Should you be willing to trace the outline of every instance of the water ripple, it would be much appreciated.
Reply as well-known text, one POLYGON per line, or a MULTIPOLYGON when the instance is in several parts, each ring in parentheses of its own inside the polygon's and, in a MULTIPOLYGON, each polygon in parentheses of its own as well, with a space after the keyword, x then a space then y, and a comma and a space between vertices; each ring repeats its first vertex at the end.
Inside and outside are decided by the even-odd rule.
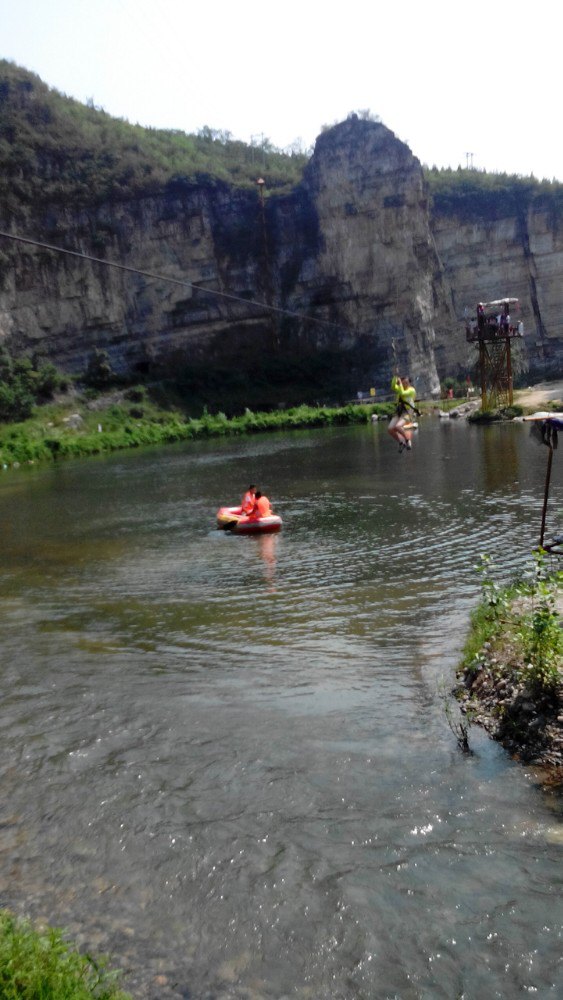
MULTIPOLYGON (((561 805, 540 795, 531 776, 481 733, 473 735, 475 756, 460 756, 443 714, 441 686, 450 683, 480 583, 473 567, 481 553, 492 554, 504 579, 526 566, 539 530, 545 458, 520 427, 481 429, 424 421, 411 454, 399 457, 381 426, 210 443, 39 470, 0 481, 0 505, 4 528, 0 646, 4 695, 0 715, 4 796, 0 808, 0 889, 5 906, 62 924, 99 951, 112 951, 130 970, 135 996, 161 1000, 191 997, 294 997, 334 1000, 378 996, 422 997, 556 995, 561 983, 561 805), (260 482, 285 520, 281 535, 245 539, 214 530, 216 507, 235 500, 250 479, 260 482)), ((559 470, 554 469, 549 515, 554 526, 562 496, 559 470)))

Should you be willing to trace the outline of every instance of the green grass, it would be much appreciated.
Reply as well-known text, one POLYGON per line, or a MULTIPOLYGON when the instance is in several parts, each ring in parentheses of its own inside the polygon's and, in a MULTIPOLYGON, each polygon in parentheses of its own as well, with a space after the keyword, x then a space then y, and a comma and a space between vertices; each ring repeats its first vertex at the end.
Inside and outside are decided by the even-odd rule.
POLYGON ((468 419, 469 423, 476 423, 487 424, 507 420, 511 420, 517 417, 523 416, 524 412, 524 408, 517 404, 510 406, 492 410, 486 410, 478 409, 469 414, 468 419))
POLYGON ((87 955, 81 955, 65 941, 60 930, 52 928, 37 930, 26 920, 16 918, 4 910, 0 912, 0 1000, 130 1000, 129 996, 117 988, 116 981, 120 973, 108 969, 105 959, 96 960, 87 955))
MULTIPOLYGON (((501 634, 506 638, 509 631, 515 632, 517 627, 510 623, 501 621, 496 610, 484 598, 479 605, 473 611, 471 615, 471 625, 469 634, 464 645, 461 665, 461 669, 473 669, 478 661, 485 643, 494 643, 501 634)), ((507 589, 503 596, 507 602, 516 595, 516 588, 507 589)))
POLYGON ((37 407, 32 417, 20 423, 0 424, 0 466, 6 468, 17 465, 92 455, 148 445, 161 445, 182 441, 292 429, 368 423, 372 414, 391 415, 394 404, 351 404, 341 407, 315 407, 306 405, 270 412, 256 412, 246 409, 243 414, 229 418, 222 413, 212 414, 205 412, 198 418, 187 416, 177 409, 163 409, 144 398, 138 403, 131 403, 125 399, 99 410, 88 409, 87 401, 37 407), (79 414, 80 424, 74 428, 68 424, 68 417, 79 414))
POLYGON ((482 578, 482 591, 480 603, 472 613, 470 631, 465 643, 459 671, 475 671, 483 659, 484 649, 494 650, 498 664, 495 672, 514 671, 532 694, 542 693, 555 688, 561 679, 560 671, 563 642, 557 603, 563 576, 560 571, 548 571, 545 554, 540 551, 533 554, 534 566, 533 572, 522 579, 503 586, 495 580, 495 568, 489 556, 482 556, 478 568, 482 578))

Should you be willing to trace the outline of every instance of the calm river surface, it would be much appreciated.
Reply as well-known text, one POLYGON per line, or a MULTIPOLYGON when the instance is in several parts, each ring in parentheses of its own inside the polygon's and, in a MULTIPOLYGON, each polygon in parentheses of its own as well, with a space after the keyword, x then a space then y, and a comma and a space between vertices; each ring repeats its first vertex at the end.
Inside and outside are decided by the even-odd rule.
MULTIPOLYGON (((543 791, 538 778, 477 730, 472 734, 474 757, 460 754, 443 711, 443 687, 449 688, 480 585, 473 567, 480 552, 494 555, 505 576, 529 562, 529 550, 538 541, 547 450, 533 443, 524 424, 479 428, 427 418, 410 454, 400 455, 381 425, 203 443, 0 474, 1 559, 0 904, 66 928, 82 946, 109 954, 127 970, 125 984, 137 998, 327 998, 478 998, 563 995, 562 802, 543 791), (257 481, 285 520, 280 536, 236 537, 215 530, 216 507, 237 501, 248 481, 257 481)), ((560 454, 555 455, 550 511, 553 524, 563 499, 560 454)))

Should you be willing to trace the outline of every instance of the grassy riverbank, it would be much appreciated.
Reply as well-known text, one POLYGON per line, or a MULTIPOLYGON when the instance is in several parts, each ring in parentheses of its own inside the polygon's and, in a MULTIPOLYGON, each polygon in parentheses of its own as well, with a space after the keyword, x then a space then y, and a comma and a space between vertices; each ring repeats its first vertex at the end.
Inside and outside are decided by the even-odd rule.
POLYGON ((81 955, 65 941, 61 932, 52 928, 34 929, 28 921, 18 919, 5 911, 0 911, 0 997, 4 1000, 131 1000, 130 996, 118 989, 116 982, 120 974, 109 969, 104 959, 96 960, 88 955, 81 955))
POLYGON ((508 407, 504 407, 493 410, 488 410, 476 409, 467 416, 470 423, 484 424, 488 424, 501 421, 509 421, 523 416, 525 412, 523 406, 515 405, 508 407))
MULTIPOLYGON (((68 457, 79 457, 146 445, 160 445, 178 441, 281 430, 370 422, 373 414, 386 418, 393 413, 394 403, 350 403, 344 406, 319 406, 303 405, 266 412, 245 411, 237 416, 228 417, 222 413, 208 413, 205 409, 198 418, 186 412, 177 393, 171 395, 158 387, 154 391, 144 386, 98 391, 76 388, 70 381, 67 392, 59 394, 56 401, 34 406, 29 418, 18 422, 0 423, 0 469, 32 463, 51 461, 68 457)), ((540 404, 544 409, 558 408, 563 386, 557 383, 538 386, 541 392, 534 394, 533 390, 519 391, 516 395, 517 401, 509 414, 485 415, 483 420, 508 418, 537 409, 540 404)), ((419 402, 422 413, 456 410, 468 404, 466 399, 419 402)), ((477 410, 477 421, 483 415, 477 410)))
POLYGON ((25 464, 92 455, 127 448, 217 437, 301 428, 364 423, 370 422, 373 413, 386 417, 393 411, 393 405, 388 403, 370 405, 351 404, 340 407, 322 407, 302 406, 265 413, 255 413, 247 409, 242 415, 227 418, 223 413, 211 414, 205 412, 198 418, 186 416, 180 409, 165 409, 152 402, 142 387, 90 398, 78 395, 36 408, 30 418, 19 423, 0 424, 0 467, 7 468, 25 464))
POLYGON ((515 755, 526 761, 556 768, 563 782, 563 634, 561 628, 561 612, 563 608, 563 573, 549 564, 545 555, 536 553, 533 570, 525 578, 506 587, 497 586, 490 559, 482 559, 482 599, 472 617, 471 627, 458 673, 457 695, 468 720, 478 723, 515 755))

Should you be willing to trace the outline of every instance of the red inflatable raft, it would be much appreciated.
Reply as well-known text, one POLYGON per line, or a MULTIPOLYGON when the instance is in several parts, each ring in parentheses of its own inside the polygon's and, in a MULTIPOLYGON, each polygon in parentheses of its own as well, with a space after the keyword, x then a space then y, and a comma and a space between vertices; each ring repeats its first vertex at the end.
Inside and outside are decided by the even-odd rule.
POLYGON ((248 516, 242 513, 242 509, 239 505, 238 507, 221 507, 217 513, 217 527, 221 529, 229 530, 235 533, 244 534, 250 534, 264 532, 276 532, 280 530, 282 525, 282 520, 280 516, 274 514, 264 517, 248 516))

